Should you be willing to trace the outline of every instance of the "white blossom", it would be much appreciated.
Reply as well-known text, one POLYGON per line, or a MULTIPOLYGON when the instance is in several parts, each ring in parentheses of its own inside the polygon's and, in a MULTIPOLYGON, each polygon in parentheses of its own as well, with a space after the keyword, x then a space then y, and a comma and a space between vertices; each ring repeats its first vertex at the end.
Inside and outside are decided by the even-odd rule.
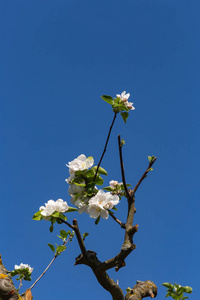
POLYGON ((69 171, 70 175, 74 174, 77 171, 81 171, 89 168, 93 166, 94 162, 94 161, 93 157, 91 157, 85 158, 87 157, 83 154, 80 155, 75 159, 67 164, 68 168, 69 166, 69 171))
POLYGON ((27 264, 20 263, 22 264, 18 265, 20 266, 16 265, 14 267, 15 270, 22 269, 28 269, 31 274, 33 270, 33 268, 32 268, 27 264))
POLYGON ((126 107, 130 109, 130 110, 134 110, 135 108, 134 106, 133 108, 133 103, 132 102, 128 102, 128 101, 124 103, 126 107))
POLYGON ((128 102, 128 100, 130 96, 130 95, 128 92, 126 95, 126 91, 122 92, 121 94, 122 95, 118 94, 115 96, 119 97, 126 107, 130 110, 134 110, 135 108, 134 109, 133 104, 132 102, 128 102))
POLYGON ((121 185, 124 183, 120 182, 120 183, 117 181, 111 180, 109 183, 111 188, 116 188, 117 185, 121 185))
POLYGON ((81 213, 85 212, 87 213, 88 206, 86 202, 85 204, 85 201, 80 198, 77 198, 77 200, 73 201, 73 197, 71 201, 72 201, 72 202, 79 210, 78 209, 79 214, 83 214, 81 213))
POLYGON ((128 101, 128 100, 130 96, 129 92, 127 95, 126 92, 127 91, 125 91, 120 94, 122 95, 118 94, 116 96, 120 98, 122 102, 124 102, 128 101))
POLYGON ((75 172, 73 173, 66 179, 65 180, 69 185, 70 183, 75 177, 75 172))
POLYGON ((67 203, 68 202, 65 202, 61 199, 56 200, 58 201, 50 200, 46 203, 45 202, 45 206, 42 206, 38 209, 41 211, 41 215, 45 216, 43 217, 48 217, 54 213, 56 211, 61 212, 65 212, 67 211, 69 207, 67 203))
POLYGON ((77 193, 80 194, 84 191, 84 187, 76 185, 77 184, 71 184, 69 187, 68 192, 71 196, 77 193))
POLYGON ((102 190, 99 190, 97 194, 89 200, 88 204, 88 208, 87 210, 90 215, 91 218, 96 218, 99 216, 100 216, 105 219, 107 219, 109 216, 109 212, 106 210, 113 208, 113 206, 118 204, 119 202, 119 198, 117 195, 113 195, 109 192, 107 192, 107 193, 102 190))

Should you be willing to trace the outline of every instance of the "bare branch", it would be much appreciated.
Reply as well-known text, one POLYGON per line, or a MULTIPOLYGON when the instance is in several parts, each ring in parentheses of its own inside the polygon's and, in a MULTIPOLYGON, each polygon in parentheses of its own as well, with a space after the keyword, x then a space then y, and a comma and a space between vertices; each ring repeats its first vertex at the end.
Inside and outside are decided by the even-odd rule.
POLYGON ((78 223, 76 219, 73 220, 73 225, 72 225, 63 219, 60 218, 60 222, 61 221, 75 231, 75 232, 79 246, 83 255, 86 256, 87 254, 86 248, 85 247, 84 242, 82 238, 81 234, 79 230, 78 223))
POLYGON ((110 215, 121 227, 122 228, 126 229, 125 228, 125 223, 121 222, 118 218, 116 218, 114 214, 113 214, 108 210, 110 215))
POLYGON ((135 187, 132 191, 133 194, 135 194, 135 193, 142 182, 146 177, 148 173, 150 170, 150 169, 156 160, 157 158, 156 156, 149 164, 148 168, 146 170, 138 182, 135 187))
POLYGON ((146 297, 147 297, 151 296, 149 297, 153 298, 157 296, 157 288, 155 284, 152 281, 149 280, 145 281, 137 281, 137 284, 128 292, 127 293, 125 297, 125 300, 141 300, 146 297))
MULTIPOLYGON (((58 256, 56 253, 53 258, 49 264, 43 272, 38 278, 32 285, 29 289, 30 290, 35 286, 37 282, 41 279, 50 267, 58 256)), ((68 242, 70 240, 71 236, 69 236, 69 237, 63 244, 64 247, 68 242)))
POLYGON ((121 171, 123 184, 125 191, 126 196, 128 199, 129 195, 129 194, 126 184, 124 169, 124 167, 122 155, 122 151, 121 148, 122 150, 120 135, 118 135, 118 146, 119 150, 120 160, 121 171))
POLYGON ((109 131, 105 145, 102 155, 98 164, 97 167, 95 175, 93 179, 93 183, 95 181, 98 171, 99 168, 102 160, 106 151, 108 142, 109 140, 112 129, 113 126, 117 115, 117 113, 115 112, 113 120, 111 125, 109 131))
POLYGON ((114 280, 109 277, 106 271, 102 269, 102 262, 98 260, 98 259, 95 252, 89 250, 88 252, 87 250, 87 257, 84 257, 81 253, 76 259, 75 265, 82 264, 89 266, 92 270, 98 281, 101 286, 111 294, 113 300, 124 300, 124 295, 122 290, 114 280))
POLYGON ((81 234, 79 230, 78 223, 76 219, 74 219, 73 222, 73 228, 75 232, 79 245, 80 248, 83 255, 83 256, 87 256, 87 252, 85 247, 84 242, 82 238, 81 234))

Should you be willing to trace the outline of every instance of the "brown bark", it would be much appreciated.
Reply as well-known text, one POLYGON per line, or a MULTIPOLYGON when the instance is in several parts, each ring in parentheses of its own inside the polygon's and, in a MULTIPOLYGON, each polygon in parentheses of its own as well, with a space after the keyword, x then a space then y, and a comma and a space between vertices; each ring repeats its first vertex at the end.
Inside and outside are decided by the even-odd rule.
POLYGON ((4 266, 0 254, 0 299, 5 300, 18 300, 19 297, 17 296, 19 295, 14 285, 11 277, 8 272, 4 266))
POLYGON ((125 300, 141 300, 146 297, 147 297, 151 296, 149 297, 153 298, 157 296, 157 288, 155 284, 151 281, 147 280, 149 281, 137 281, 137 284, 128 292, 127 293, 125 297, 125 300))

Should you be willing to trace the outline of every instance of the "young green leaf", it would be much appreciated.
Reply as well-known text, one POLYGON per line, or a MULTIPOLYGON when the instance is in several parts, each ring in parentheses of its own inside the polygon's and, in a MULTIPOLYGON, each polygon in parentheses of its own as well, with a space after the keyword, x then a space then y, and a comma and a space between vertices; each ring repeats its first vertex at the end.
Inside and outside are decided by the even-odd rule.
POLYGON ((110 104, 113 104, 113 98, 110 96, 106 95, 102 95, 101 98, 106 102, 110 104))
POLYGON ((56 254, 56 255, 60 255, 62 252, 66 250, 66 246, 62 245, 58 246, 57 245, 56 254))
POLYGON ((66 230, 60 230, 60 234, 63 239, 66 239, 69 233, 69 232, 64 231, 66 230))
POLYGON ((52 244, 48 244, 48 245, 53 252, 55 252, 55 248, 52 244))
POLYGON ((123 138, 120 142, 120 146, 121 148, 124 144, 125 146, 125 140, 123 138))
POLYGON ((99 215, 95 221, 95 225, 97 225, 98 224, 100 220, 100 216, 99 215))
POLYGON ((106 188, 102 188, 105 190, 111 192, 112 190, 112 188, 110 187, 104 187, 106 188))
POLYGON ((155 157, 154 155, 152 156, 148 156, 149 163, 151 163, 155 157))
POLYGON ((51 222, 51 225, 49 229, 52 234, 54 227, 53 226, 53 222, 51 222))
POLYGON ((66 212, 66 213, 71 212, 79 211, 78 210, 78 209, 73 207, 69 207, 67 211, 66 212))
POLYGON ((34 214, 32 219, 35 220, 37 220, 38 221, 43 219, 43 216, 41 215, 41 211, 39 211, 34 214))
POLYGON ((126 123, 127 119, 129 115, 129 113, 127 112, 121 112, 121 115, 125 123, 126 123))
POLYGON ((90 234, 86 232, 84 233, 83 234, 83 240, 84 242, 85 238, 90 234))

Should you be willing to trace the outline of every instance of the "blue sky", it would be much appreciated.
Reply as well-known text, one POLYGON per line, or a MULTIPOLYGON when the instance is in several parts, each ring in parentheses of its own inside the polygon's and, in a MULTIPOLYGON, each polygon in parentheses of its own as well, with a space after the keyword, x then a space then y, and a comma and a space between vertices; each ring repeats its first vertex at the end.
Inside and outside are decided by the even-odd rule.
MULTIPOLYGON (((127 182, 134 186, 148 165, 147 155, 154 155, 158 157, 153 171, 143 183, 136 195, 136 205, 135 224, 139 224, 139 230, 134 239, 137 248, 127 259, 127 266, 118 272, 110 271, 110 275, 125 290, 129 286, 133 286, 137 280, 153 280, 158 286, 158 299, 164 299, 166 289, 160 285, 165 281, 192 286, 194 290, 188 299, 195 300, 199 294, 199 176, 199 98, 200 40, 199 1, 173 0, 117 0, 103 1, 57 0, 17 0, 2 0, 0 6, 0 52, 1 146, 1 244, 0 251, 5 265, 10 271, 16 264, 27 263, 34 267, 33 281, 40 275, 52 258, 52 254, 46 243, 60 243, 56 236, 63 227, 58 226, 52 234, 48 231, 49 225, 46 221, 37 222, 32 220, 32 215, 48 200, 61 198, 70 203, 65 180, 68 176, 67 163, 83 152, 86 156, 93 156, 96 164, 100 158, 113 114, 110 106, 99 98, 104 94, 113 96, 125 90, 130 93, 136 109, 131 113, 126 125, 118 116, 102 165, 109 173, 105 186, 112 179, 121 180, 117 143, 118 134, 127 141, 123 151, 127 182)), ((112 297, 99 286, 90 269, 85 266, 73 266, 75 257, 81 253, 75 239, 32 291, 35 299, 75 299, 108 299, 112 297)), ((119 252, 123 239, 123 232, 111 218, 102 221, 96 227, 93 220, 83 214, 78 217, 81 232, 89 232, 86 242, 87 249, 96 251, 100 260, 110 258, 119 252)), ((126 213, 126 201, 122 200, 115 215, 125 221, 126 213)), ((69 221, 77 216, 70 214, 69 221)), ((25 283, 22 290, 31 285, 25 283)))

